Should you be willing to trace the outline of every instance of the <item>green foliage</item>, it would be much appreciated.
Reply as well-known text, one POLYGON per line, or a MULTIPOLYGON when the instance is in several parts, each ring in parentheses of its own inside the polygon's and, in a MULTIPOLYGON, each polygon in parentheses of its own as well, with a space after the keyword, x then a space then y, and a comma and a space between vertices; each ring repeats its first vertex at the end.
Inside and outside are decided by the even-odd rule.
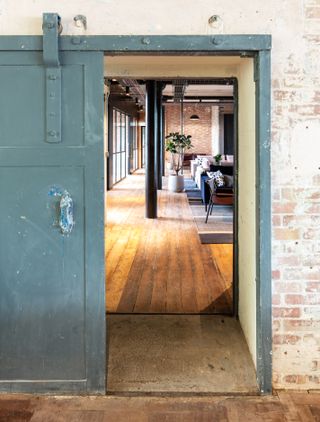
POLYGON ((166 136, 166 151, 171 152, 171 160, 173 169, 177 175, 178 175, 181 170, 183 165, 184 155, 185 150, 188 150, 193 147, 191 140, 191 135, 185 135, 178 132, 173 132, 166 136))
POLYGON ((220 162, 222 159, 222 155, 220 154, 218 154, 214 156, 215 161, 218 163, 220 163, 220 162))
POLYGON ((193 147, 191 143, 191 135, 187 135, 181 134, 178 132, 174 132, 166 136, 166 151, 168 151, 172 153, 179 153, 189 149, 193 147))

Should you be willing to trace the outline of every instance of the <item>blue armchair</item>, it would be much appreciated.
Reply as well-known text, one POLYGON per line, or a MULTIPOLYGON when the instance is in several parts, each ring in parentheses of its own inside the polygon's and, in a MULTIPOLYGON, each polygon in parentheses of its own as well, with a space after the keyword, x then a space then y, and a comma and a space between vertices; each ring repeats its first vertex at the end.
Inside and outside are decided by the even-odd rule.
MULTIPOLYGON (((209 204, 210 198, 210 190, 208 185, 209 184, 205 182, 209 179, 208 174, 204 173, 201 176, 201 198, 202 202, 205 206, 205 210, 207 211, 207 205, 209 204)), ((233 175, 233 166, 221 166, 211 165, 210 167, 210 171, 216 171, 220 170, 222 174, 233 175)), ((218 190, 220 189, 219 187, 218 190)))

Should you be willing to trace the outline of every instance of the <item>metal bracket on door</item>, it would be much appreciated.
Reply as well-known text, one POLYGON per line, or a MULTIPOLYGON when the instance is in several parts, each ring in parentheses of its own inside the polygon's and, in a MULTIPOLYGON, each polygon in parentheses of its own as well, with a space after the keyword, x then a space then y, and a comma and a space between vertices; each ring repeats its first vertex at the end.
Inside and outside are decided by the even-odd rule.
POLYGON ((43 59, 45 67, 46 89, 46 142, 53 143, 57 143, 61 142, 61 68, 59 58, 59 35, 62 29, 60 15, 53 13, 43 13, 43 59))

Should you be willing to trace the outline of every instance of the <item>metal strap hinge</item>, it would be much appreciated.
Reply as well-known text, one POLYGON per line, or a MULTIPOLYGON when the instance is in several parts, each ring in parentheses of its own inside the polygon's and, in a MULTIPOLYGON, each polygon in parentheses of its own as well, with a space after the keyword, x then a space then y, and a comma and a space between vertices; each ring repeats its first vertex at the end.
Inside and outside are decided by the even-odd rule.
POLYGON ((57 143, 61 142, 61 68, 59 58, 59 35, 61 27, 59 15, 54 13, 43 13, 43 59, 45 67, 46 89, 46 141, 50 143, 57 143))

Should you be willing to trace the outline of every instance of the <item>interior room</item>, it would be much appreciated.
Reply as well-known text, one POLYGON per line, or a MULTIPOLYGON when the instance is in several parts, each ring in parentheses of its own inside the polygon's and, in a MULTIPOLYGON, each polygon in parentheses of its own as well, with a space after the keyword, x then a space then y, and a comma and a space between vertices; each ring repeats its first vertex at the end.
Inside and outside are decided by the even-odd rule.
POLYGON ((107 378, 107 392, 161 392, 165 391, 186 392, 242 392, 256 394, 254 319, 254 285, 248 286, 252 279, 247 276, 255 265, 241 265, 254 240, 254 225, 243 249, 240 245, 245 224, 253 226, 246 207, 251 207, 254 200, 252 189, 254 181, 247 173, 254 164, 254 150, 249 138, 254 136, 254 89, 252 60, 226 57, 158 57, 106 56, 105 61, 106 224, 106 303, 109 356, 107 378), (157 218, 146 218, 148 159, 147 147, 148 125, 153 117, 148 112, 149 80, 156 81, 160 98, 158 125, 161 153, 158 158, 157 181, 157 218), (168 143, 176 133, 190 135, 192 147, 183 149, 182 161, 177 166, 174 160, 177 155, 169 150, 168 143), (241 150, 247 155, 253 154, 251 162, 241 171, 241 150), (175 177, 183 177, 183 187, 172 186, 175 177), (239 107, 238 97, 248 99, 239 107), (250 143, 245 152, 245 141, 250 143))
MULTIPOLYGON (((159 201, 159 215, 153 238, 148 236, 149 226, 142 217, 144 209, 145 159, 145 82, 131 79, 118 79, 105 80, 109 90, 108 101, 108 140, 109 150, 107 183, 108 187, 107 224, 106 245, 110 254, 107 269, 107 311, 125 313, 215 313, 232 315, 233 311, 233 148, 234 141, 233 124, 233 82, 229 80, 186 80, 162 81, 162 136, 165 140, 166 134, 180 132, 192 136, 192 147, 184 152, 181 171, 184 181, 183 190, 186 194, 168 196, 168 180, 171 176, 171 153, 162 150, 163 160, 159 201), (228 186, 216 188, 211 199, 209 176, 222 170, 228 186), (170 264, 172 259, 177 260, 174 254, 178 254, 178 262, 170 264), (126 270, 122 267, 125 253, 126 270), (183 240, 187 231, 188 242, 183 240), (177 216, 181 216, 181 221, 177 224, 177 216), (126 220, 121 220, 124 211, 126 220), (123 229, 115 231, 115 226, 123 229), (166 271, 167 264, 171 270, 166 271)), ((164 141, 161 148, 166 149, 164 141)))

